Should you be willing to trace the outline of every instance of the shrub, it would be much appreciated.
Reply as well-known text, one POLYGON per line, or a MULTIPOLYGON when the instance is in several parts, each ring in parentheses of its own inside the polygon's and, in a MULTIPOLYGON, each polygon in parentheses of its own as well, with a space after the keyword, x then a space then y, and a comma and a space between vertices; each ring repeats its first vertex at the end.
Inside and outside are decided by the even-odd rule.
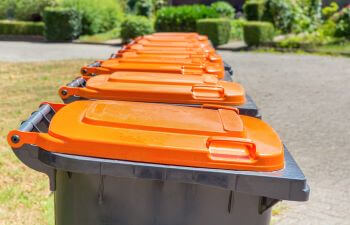
POLYGON ((14 11, 14 4, 13 0, 1 0, 0 3, 0 20, 3 19, 7 19, 12 18, 14 17, 13 13, 14 15, 13 9, 14 11), (12 13, 11 11, 12 9, 12 13), (13 15, 10 15, 11 14, 13 15))
POLYGON ((18 20, 29 21, 40 21, 42 18, 42 13, 45 7, 54 5, 55 4, 55 0, 29 0, 31 1, 25 0, 1 0, 0 3, 0 18, 14 18, 18 20))
POLYGON ((135 10, 137 15, 149 17, 152 15, 153 9, 153 4, 152 0, 138 0, 136 4, 135 5, 135 10))
POLYGON ((225 18, 212 18, 208 19, 203 19, 197 20, 197 32, 200 34, 207 35, 208 37, 211 41, 214 46, 216 46, 228 43, 229 39, 230 41, 231 27, 230 20, 225 18))
POLYGON ((235 9, 227 2, 223 1, 219 1, 211 4, 211 6, 220 16, 221 17, 234 18, 235 14, 235 9))
POLYGON ((265 10, 263 18, 264 21, 268 21, 274 24, 275 27, 280 30, 284 33, 288 33, 291 32, 294 21, 294 6, 291 0, 267 0, 265 6, 265 10))
POLYGON ((154 10, 157 11, 164 7, 168 5, 168 0, 153 0, 154 10))
POLYGON ((266 43, 272 42, 274 35, 274 28, 272 24, 268 22, 263 22, 253 21, 251 22, 249 21, 244 24, 243 30, 244 28, 244 39, 245 43, 249 46, 259 46, 266 43))
POLYGON ((243 26, 246 21, 243 19, 234 19, 236 20, 231 20, 231 39, 238 40, 242 40, 243 38, 243 26))
POLYGON ((152 33, 154 32, 153 28, 152 23, 148 18, 141 16, 129 16, 122 22, 121 27, 121 31, 120 35, 124 44, 125 43, 136 37, 152 33))
POLYGON ((60 5, 67 8, 73 8, 81 14, 82 18, 82 34, 93 34, 105 32, 110 30, 114 28, 119 25, 122 20, 123 16, 122 9, 118 1, 114 0, 60 0, 60 5))
POLYGON ((33 22, 13 21, 8 21, 4 20, 6 21, 0 21, 0 34, 3 35, 43 35, 44 27, 44 23, 40 22, 33 22))
POLYGON ((265 4, 263 0, 249 0, 251 1, 246 1, 246 2, 243 7, 245 16, 247 20, 258 21, 262 19, 264 12, 265 4))
POLYGON ((317 32, 309 33, 293 34, 278 42, 277 41, 277 46, 281 48, 293 49, 294 48, 308 49, 312 48, 316 46, 325 45, 333 42, 335 38, 328 36, 324 36, 321 32, 315 31, 317 32))
POLYGON ((45 38, 49 41, 68 41, 72 40, 76 38, 80 35, 81 29, 81 16, 76 10, 67 8, 46 8, 44 12, 43 18, 45 23, 45 32, 44 30, 45 38))
POLYGON ((343 37, 350 38, 350 8, 344 8, 339 14, 339 15, 336 21, 336 25, 335 36, 339 37, 343 37))
POLYGON ((209 18, 218 18, 219 16, 217 12, 213 8, 202 5, 183 5, 185 6, 171 7, 165 7, 159 10, 156 15, 155 27, 157 31, 166 32, 173 31, 192 32, 196 31, 196 20, 200 19, 209 18))
POLYGON ((138 1, 139 0, 126 0, 127 11, 129 12, 133 12, 135 8, 136 4, 138 1))
POLYGON ((332 1, 330 5, 323 8, 322 11, 322 15, 325 20, 326 20, 332 17, 339 9, 339 7, 337 3, 332 1))

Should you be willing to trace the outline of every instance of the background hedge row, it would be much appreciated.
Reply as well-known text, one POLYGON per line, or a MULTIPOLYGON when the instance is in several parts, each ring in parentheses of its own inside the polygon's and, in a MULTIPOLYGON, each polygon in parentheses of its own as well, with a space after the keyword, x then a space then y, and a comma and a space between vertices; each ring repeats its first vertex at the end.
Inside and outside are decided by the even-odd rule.
POLYGON ((44 23, 40 22, 35 22, 15 21, 0 21, 0 35, 43 35, 44 27, 44 23))

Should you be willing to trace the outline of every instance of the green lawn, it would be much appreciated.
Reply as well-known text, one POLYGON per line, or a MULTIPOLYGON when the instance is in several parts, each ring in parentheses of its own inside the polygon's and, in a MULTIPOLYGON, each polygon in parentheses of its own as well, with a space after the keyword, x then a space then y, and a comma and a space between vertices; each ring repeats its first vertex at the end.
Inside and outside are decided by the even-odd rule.
POLYGON ((335 44, 320 46, 315 48, 314 50, 320 53, 330 54, 339 55, 350 56, 350 41, 340 44, 335 44))
POLYGON ((116 39, 118 39, 120 35, 120 28, 116 28, 112 30, 107 32, 93 35, 84 35, 79 38, 79 41, 85 42, 96 43, 101 43, 105 42, 109 40, 116 39))
POLYGON ((53 197, 49 190, 47 177, 24 166, 15 156, 7 144, 6 137, 9 130, 17 128, 22 120, 26 119, 38 106, 41 102, 46 101, 61 102, 57 94, 58 87, 69 82, 78 74, 80 67, 89 62, 85 60, 80 60, 68 61, 63 61, 39 63, 7 63, 1 62, 0 71, 0 92, 1 96, 0 101, 1 108, 0 113, 0 225, 43 225, 54 224, 53 197))

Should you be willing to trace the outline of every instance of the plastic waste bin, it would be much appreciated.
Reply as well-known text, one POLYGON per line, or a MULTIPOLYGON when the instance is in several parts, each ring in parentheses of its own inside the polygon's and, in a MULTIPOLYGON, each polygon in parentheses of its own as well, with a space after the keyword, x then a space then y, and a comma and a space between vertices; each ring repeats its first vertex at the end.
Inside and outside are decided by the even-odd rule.
POLYGON ((176 74, 141 72, 116 72, 109 75, 101 75, 92 77, 86 81, 81 77, 66 86, 62 86, 59 90, 59 94, 66 104, 77 99, 91 99, 114 100, 150 102, 157 102, 179 104, 211 104, 242 105, 245 103, 245 92, 243 88, 240 84, 226 81, 219 81, 217 77, 209 74, 203 74, 202 76, 190 75, 185 76, 176 74))
POLYGON ((168 61, 164 61, 152 59, 140 61, 139 62, 131 60, 123 59, 122 61, 117 58, 103 61, 97 61, 89 65, 85 66, 81 68, 81 74, 85 76, 93 76, 101 74, 108 74, 119 71, 136 71, 149 72, 170 73, 186 75, 201 75, 204 73, 213 74, 220 78, 223 78, 225 73, 223 65, 218 63, 210 65, 194 63, 193 64, 186 62, 186 60, 174 62, 168 61))
POLYGON ((233 108, 196 108, 163 104, 108 101, 78 101, 67 105, 61 104, 45 104, 16 130, 11 131, 8 136, 8 141, 17 157, 26 165, 49 176, 51 190, 55 191, 55 225, 80 224, 166 225, 188 224, 195 225, 266 225, 270 223, 271 207, 280 200, 304 201, 308 199, 309 189, 304 176, 274 130, 265 122, 251 117, 239 116, 233 108))
POLYGON ((101 75, 89 78, 79 77, 68 84, 60 88, 58 92, 63 101, 67 103, 79 100, 93 99, 151 102, 155 102, 177 104, 184 104, 199 107, 203 104, 213 104, 232 105, 238 108, 241 115, 246 115, 258 118, 261 118, 260 112, 254 102, 249 95, 245 95, 245 92, 241 84, 218 80, 215 76, 207 74, 200 76, 189 75, 185 76, 173 74, 142 72, 116 72, 110 75, 101 75))

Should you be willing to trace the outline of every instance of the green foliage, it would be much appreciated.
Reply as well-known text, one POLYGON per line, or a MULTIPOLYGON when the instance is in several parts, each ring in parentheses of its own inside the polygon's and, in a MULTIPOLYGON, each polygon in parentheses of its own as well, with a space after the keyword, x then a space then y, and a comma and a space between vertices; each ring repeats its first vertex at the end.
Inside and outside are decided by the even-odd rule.
POLYGON ((115 39, 120 37, 120 27, 118 27, 104 33, 95 34, 93 35, 83 35, 79 37, 79 41, 84 42, 97 43, 101 43, 105 42, 109 40, 115 39))
POLYGON ((153 9, 153 4, 152 0, 138 0, 136 4, 135 5, 135 10, 137 15, 149 17, 152 15, 153 9))
POLYGON ((168 1, 166 0, 153 0, 154 10, 157 11, 164 7, 168 5, 168 1))
POLYGON ((0 20, 5 19, 7 19, 11 17, 9 14, 10 14, 9 9, 14 8, 9 6, 9 2, 12 0, 1 0, 0 3, 0 20))
POLYGON ((231 27, 230 20, 225 18, 211 18, 207 19, 203 19, 197 20, 197 32, 200 34, 208 36, 214 46, 216 46, 228 43, 230 39, 231 31, 231 27))
POLYGON ((14 18, 18 20, 29 21, 40 21, 41 19, 42 13, 45 7, 49 6, 53 6, 55 4, 55 0, 1 0, 0 3, 0 19, 14 18))
POLYGON ((220 16, 221 17, 234 18, 235 14, 235 10, 231 5, 230 3, 223 1, 218 1, 213 3, 212 2, 211 6, 220 16))
POLYGON ((123 43, 126 43, 132 39, 143 35, 149 34, 154 32, 153 28, 152 23, 147 17, 139 16, 129 16, 122 22, 121 27, 121 31, 120 35, 122 39, 123 43))
POLYGON ((43 18, 45 23, 45 38, 49 41, 68 41, 72 40, 76 38, 80 35, 81 31, 81 17, 79 13, 75 10, 70 8, 46 8, 44 12, 43 18))
POLYGON ((264 20, 273 23, 276 28, 280 30, 284 33, 287 33, 291 31, 294 22, 293 5, 291 1, 292 0, 267 0, 265 5, 264 20))
POLYGON ((33 22, 13 21, 9 21, 3 20, 5 21, 0 21, 0 35, 43 35, 44 27, 44 23, 40 22, 33 22))
POLYGON ((244 14, 247 20, 254 21, 258 21, 262 19, 264 12, 265 8, 265 4, 263 0, 249 0, 245 2, 244 7, 243 5, 244 14))
POLYGON ((217 12, 213 8, 202 5, 183 5, 185 6, 171 7, 165 7, 159 10, 156 15, 155 27, 157 31, 166 32, 173 31, 173 32, 177 31, 186 32, 192 32, 196 31, 196 22, 198 19, 211 18, 218 18, 219 16, 217 12))
POLYGON ((136 4, 137 4, 138 0, 126 0, 127 10, 129 13, 132 12, 134 12, 136 4))
POLYGON ((322 10, 322 15, 325 20, 326 20, 332 17, 339 9, 339 5, 335 2, 331 2, 329 6, 324 7, 322 10))
POLYGON ((309 32, 312 31, 316 30, 321 23, 322 21, 322 0, 298 0, 297 2, 297 6, 301 8, 305 16, 309 18, 310 20, 309 26, 307 28, 309 32))
POLYGON ((251 21, 247 21, 243 26, 244 34, 244 39, 245 43, 249 46, 259 46, 273 41, 274 33, 274 28, 272 23, 266 22, 251 21))
POLYGON ((231 20, 231 39, 238 40, 243 40, 243 26, 246 21, 243 19, 234 19, 236 20, 231 20))
POLYGON ((341 37, 350 38, 350 8, 344 8, 339 14, 337 19, 336 22, 336 27, 335 36, 337 37, 341 37))
POLYGON ((318 46, 324 45, 330 43, 334 40, 332 37, 323 35, 321 32, 317 31, 312 33, 307 33, 293 34, 291 35, 279 42, 277 42, 277 46, 281 48, 296 49, 296 48, 309 49, 318 46))
POLYGON ((328 20, 318 28, 317 32, 318 32, 323 36, 333 37, 335 36, 337 24, 332 20, 328 20))
POLYGON ((122 8, 118 1, 114 0, 60 0, 60 5, 67 8, 72 8, 76 10, 81 14, 82 18, 82 34, 93 34, 105 32, 110 30, 114 28, 119 25, 122 20, 123 16, 122 8))

